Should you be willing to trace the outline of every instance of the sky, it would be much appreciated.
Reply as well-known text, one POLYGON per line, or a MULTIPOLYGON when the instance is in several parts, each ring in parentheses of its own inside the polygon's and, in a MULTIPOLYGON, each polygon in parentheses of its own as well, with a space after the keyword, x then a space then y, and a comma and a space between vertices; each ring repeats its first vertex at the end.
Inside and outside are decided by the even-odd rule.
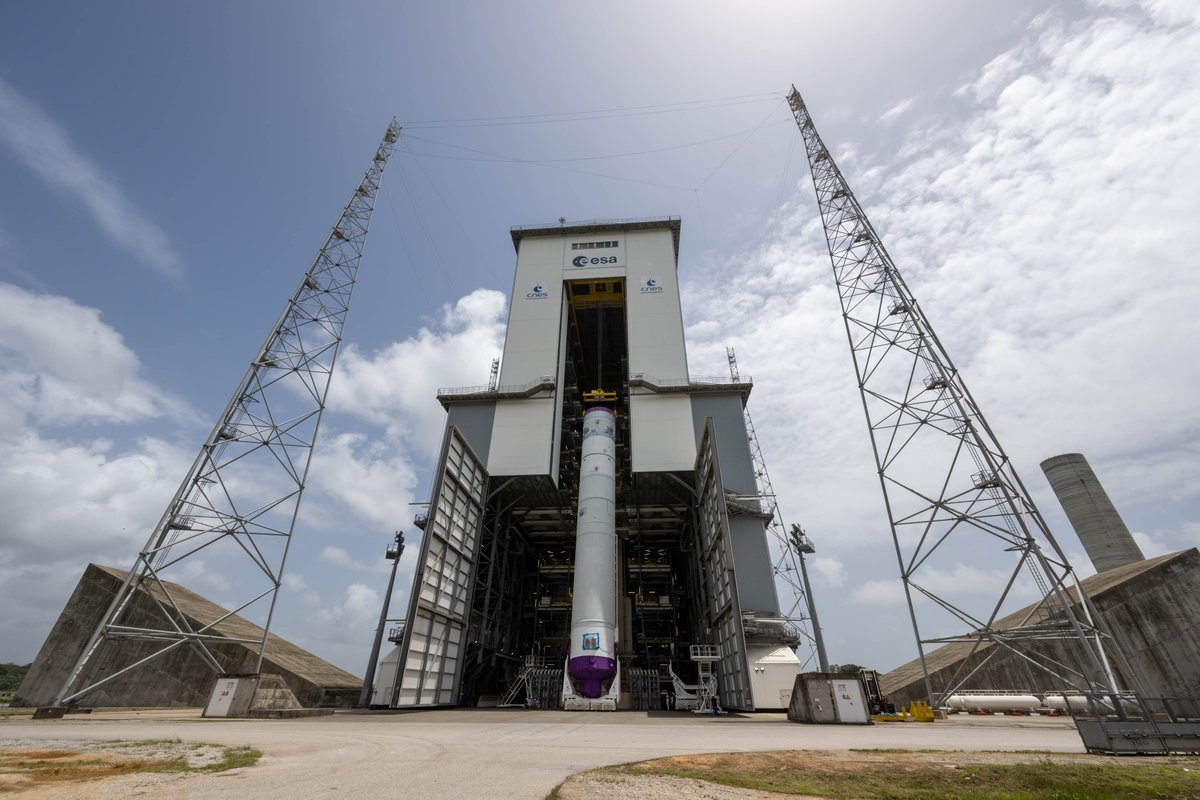
MULTIPOLYGON (((426 500, 444 419, 436 388, 487 383, 489 361, 501 351, 515 257, 507 229, 518 224, 672 215, 683 218, 679 269, 691 374, 726 375, 726 346, 756 383, 749 405, 785 521, 803 524, 818 548, 809 566, 830 660, 890 669, 916 654, 804 152, 784 97, 795 83, 844 173, 1080 575, 1093 571, 1037 465, 1059 452, 1085 452, 1148 557, 1200 545, 1200 367, 1196 366, 1200 176, 1200 16, 1187 0, 1046 2, 512 3, 51 3, 6 3, 0 11, 0 600, 0 662, 31 662, 87 563, 130 565, 366 167, 392 116, 406 128, 384 178, 273 631, 362 675, 388 577, 384 547, 401 528, 408 537, 391 613, 403 615, 419 540, 411 505, 426 500)), ((948 597, 994 591, 995 567, 983 551, 940 576, 948 597)), ((191 560, 182 582, 217 602, 230 602, 239 589, 221 562, 191 560)))

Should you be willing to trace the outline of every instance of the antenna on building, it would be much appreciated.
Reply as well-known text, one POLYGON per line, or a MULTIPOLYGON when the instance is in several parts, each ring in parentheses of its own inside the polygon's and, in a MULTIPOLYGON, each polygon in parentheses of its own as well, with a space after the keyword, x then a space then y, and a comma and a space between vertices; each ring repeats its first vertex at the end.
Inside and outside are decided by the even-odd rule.
MULTIPOLYGON (((793 591, 794 600, 786 616, 793 624, 797 623, 802 637, 808 641, 810 650, 808 661, 815 655, 822 672, 828 672, 828 664, 821 635, 817 625, 814 605, 801 554, 799 567, 793 541, 782 518, 774 488, 769 475, 749 409, 747 404, 743 410, 747 437, 761 504, 767 531, 776 541, 779 556, 772 556, 772 570, 774 575, 782 578, 793 591), (807 629, 806 622, 812 622, 812 632, 807 629)), ((741 383, 734 347, 727 347, 726 352, 731 378, 734 383, 741 383)))
POLYGON ((54 705, 66 703, 186 645, 194 650, 217 673, 246 667, 219 659, 215 646, 235 644, 253 651, 252 671, 260 673, 286 561, 362 254, 383 171, 402 129, 393 118, 367 170, 312 263, 289 298, 184 479, 59 691, 54 705), (197 620, 177 604, 164 575, 184 566, 204 566, 201 555, 220 562, 219 571, 252 587, 218 620, 197 620), (246 612, 261 614, 262 629, 226 628, 220 623, 246 612), (112 671, 91 661, 106 641, 120 666, 112 671))
POLYGON ((501 357, 495 357, 491 363, 490 373, 488 387, 488 391, 496 391, 498 387, 498 382, 501 357))
POLYGON ((787 97, 805 144, 904 588, 931 704, 938 707, 998 653, 1008 653, 1044 671, 1063 684, 1092 696, 1117 694, 1119 689, 1110 659, 1124 660, 1099 622, 1094 607, 980 409, 823 142, 796 87, 787 97), (939 589, 938 578, 987 552, 989 567, 1009 570, 996 596, 981 604, 939 589), (936 692, 924 647, 952 642, 968 646, 971 654, 936 692), (1024 572, 1031 574, 1038 601, 1029 614, 1006 619, 1024 572), (1030 644, 1056 639, 1068 653, 1051 654, 1030 644))

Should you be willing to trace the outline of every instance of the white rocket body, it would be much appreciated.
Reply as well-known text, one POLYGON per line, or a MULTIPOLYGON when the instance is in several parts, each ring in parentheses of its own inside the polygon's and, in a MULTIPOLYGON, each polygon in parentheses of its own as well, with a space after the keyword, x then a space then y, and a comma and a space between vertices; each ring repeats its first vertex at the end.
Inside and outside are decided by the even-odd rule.
POLYGON ((580 467, 571 631, 568 674, 582 683, 582 695, 589 698, 599 697, 602 691, 602 683, 617 673, 617 544, 615 526, 616 465, 615 460, 615 416, 609 408, 593 407, 584 414, 582 454, 580 467))

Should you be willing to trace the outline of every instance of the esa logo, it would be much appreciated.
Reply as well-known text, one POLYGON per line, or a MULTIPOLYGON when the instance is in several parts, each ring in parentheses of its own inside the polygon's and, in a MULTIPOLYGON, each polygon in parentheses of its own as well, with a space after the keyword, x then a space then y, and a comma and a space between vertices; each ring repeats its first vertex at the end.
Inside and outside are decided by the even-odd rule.
POLYGON ((540 283, 532 287, 530 291, 526 295, 526 299, 549 299, 549 293, 545 291, 543 286, 540 283))
POLYGON ((664 291, 664 289, 655 278, 649 278, 642 281, 640 291, 642 293, 660 293, 664 291))
POLYGON ((599 256, 595 257, 581 256, 577 256, 571 262, 574 267, 581 267, 598 265, 615 264, 619 261, 617 256, 599 256))

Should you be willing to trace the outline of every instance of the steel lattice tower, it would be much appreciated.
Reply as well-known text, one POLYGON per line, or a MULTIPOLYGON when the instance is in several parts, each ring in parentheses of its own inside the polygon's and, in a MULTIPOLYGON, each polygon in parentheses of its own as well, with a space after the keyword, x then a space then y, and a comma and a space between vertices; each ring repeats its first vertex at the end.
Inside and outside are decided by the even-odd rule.
MULTIPOLYGON (((813 611, 813 599, 805 575, 797 564, 797 556, 782 517, 777 499, 749 410, 747 405, 743 410, 749 448, 759 491, 759 500, 765 520, 767 532, 774 538, 778 553, 772 555, 772 573, 777 577, 781 577, 793 592, 793 603, 785 616, 797 629, 809 652, 803 663, 806 668, 815 657, 822 672, 828 672, 828 664, 813 611)), ((726 351, 731 377, 736 384, 741 380, 734 349, 727 346, 726 351)))
POLYGON ((226 670, 211 648, 235 642, 257 650, 256 673, 260 668, 348 310, 383 171, 401 130, 393 119, 365 175, 251 363, 194 462, 58 694, 55 705, 73 700, 113 679, 187 644, 217 672, 226 670), (197 628, 173 599, 165 578, 202 556, 219 559, 221 573, 251 587, 227 615, 197 628), (87 666, 107 641, 106 657, 120 656, 120 641, 151 641, 160 645, 150 654, 93 680, 81 680, 87 666), (262 638, 240 638, 219 633, 214 626, 242 612, 264 614, 262 638))
POLYGON ((942 686, 934 687, 926 659, 926 645, 962 642, 985 661, 1005 652, 1057 677, 1064 686, 1094 695, 1119 691, 1112 665, 1120 656, 1060 548, 925 314, 916 301, 818 133, 798 91, 793 87, 788 100, 804 140, 903 583, 931 703, 938 705, 982 666, 978 658, 962 658, 958 671, 942 686), (986 590, 982 601, 964 601, 962 591, 953 599, 938 588, 954 575, 981 563, 1005 574, 998 597, 986 590), (1034 597, 1030 612, 1014 613, 1034 597))

